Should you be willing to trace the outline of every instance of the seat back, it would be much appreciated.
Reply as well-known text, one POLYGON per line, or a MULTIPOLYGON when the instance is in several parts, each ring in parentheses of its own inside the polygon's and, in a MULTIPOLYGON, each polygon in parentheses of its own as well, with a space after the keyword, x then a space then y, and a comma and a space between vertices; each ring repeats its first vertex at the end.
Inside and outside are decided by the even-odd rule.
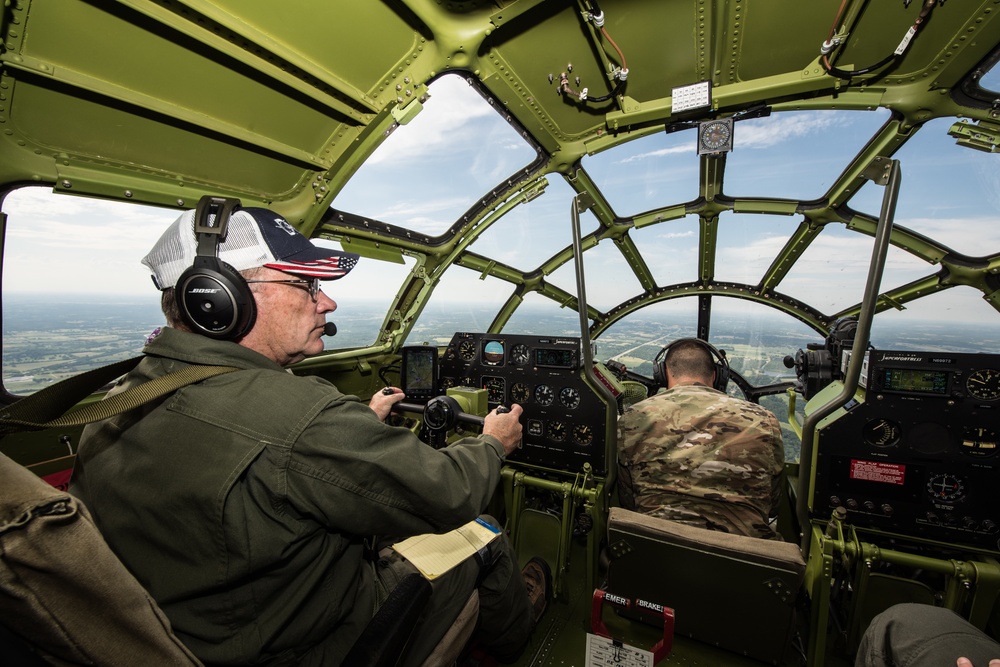
MULTIPOLYGON (((641 600, 673 608, 675 612, 675 633, 774 664, 781 660, 793 629, 796 598, 805 573, 805 563, 797 545, 706 530, 644 515, 617 507, 611 509, 608 524, 610 562, 608 576, 608 591, 631 600, 641 600)), ((619 612, 637 620, 663 622, 637 610, 619 612)))
POLYGON ((0 453, 0 569, 0 616, 6 629, 56 664, 96 664, 104 666, 161 665, 202 665, 173 634, 169 621, 145 590, 123 566, 100 535, 85 506, 69 494, 56 489, 0 453))

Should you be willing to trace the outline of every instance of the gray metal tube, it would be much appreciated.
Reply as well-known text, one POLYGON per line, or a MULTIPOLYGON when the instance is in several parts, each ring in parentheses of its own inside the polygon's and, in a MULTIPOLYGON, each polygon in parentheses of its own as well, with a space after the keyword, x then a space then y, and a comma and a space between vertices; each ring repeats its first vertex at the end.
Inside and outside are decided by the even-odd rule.
POLYGON ((810 539, 808 508, 808 497, 814 454, 816 424, 849 401, 854 395, 859 383, 860 373, 869 341, 870 333, 880 288, 880 284, 890 239, 901 177, 898 160, 891 160, 881 212, 876 229, 874 245, 854 342, 850 360, 841 392, 827 403, 808 414, 803 421, 796 503, 796 511, 801 531, 801 548, 804 558, 808 558, 810 539))
MULTIPOLYGON (((581 230, 579 211, 580 193, 571 202, 572 240, 576 277, 581 336, 582 353, 584 372, 591 386, 597 390, 605 399, 607 417, 610 423, 614 423, 617 419, 617 406, 616 399, 609 389, 597 378, 593 368, 593 356, 587 311, 581 230)), ((607 460, 607 466, 612 477, 615 461, 607 460)), ((606 448, 607 453, 611 453, 612 449, 606 448)))

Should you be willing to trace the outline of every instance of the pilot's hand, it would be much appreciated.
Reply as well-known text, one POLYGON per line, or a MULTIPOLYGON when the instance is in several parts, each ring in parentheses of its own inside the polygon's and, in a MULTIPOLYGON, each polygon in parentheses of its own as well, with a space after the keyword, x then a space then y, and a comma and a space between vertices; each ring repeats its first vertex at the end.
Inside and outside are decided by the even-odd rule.
MULTIPOLYGON (((964 657, 957 658, 957 667, 975 667, 969 659, 964 657)), ((996 659, 991 659, 987 667, 1000 667, 1000 658, 996 659)))
POLYGON ((390 413, 393 405, 405 399, 405 395, 401 389, 397 387, 387 387, 373 395, 370 401, 369 406, 378 416, 380 420, 384 421, 390 413))
POLYGON ((522 439, 522 426, 519 419, 523 411, 520 405, 513 404, 507 413, 497 409, 485 416, 483 434, 496 437, 501 443, 507 456, 517 449, 522 439))

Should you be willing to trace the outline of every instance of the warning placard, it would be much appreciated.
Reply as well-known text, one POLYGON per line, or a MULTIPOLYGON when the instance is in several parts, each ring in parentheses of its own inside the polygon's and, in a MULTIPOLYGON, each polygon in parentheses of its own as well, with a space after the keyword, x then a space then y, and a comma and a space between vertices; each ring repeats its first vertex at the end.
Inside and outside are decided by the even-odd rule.
POLYGON ((653 667, 653 653, 633 647, 618 641, 587 633, 587 658, 586 667, 653 667))
POLYGON ((906 466, 902 464, 894 464, 876 461, 852 460, 850 467, 850 478, 860 480, 900 485, 904 484, 906 466))

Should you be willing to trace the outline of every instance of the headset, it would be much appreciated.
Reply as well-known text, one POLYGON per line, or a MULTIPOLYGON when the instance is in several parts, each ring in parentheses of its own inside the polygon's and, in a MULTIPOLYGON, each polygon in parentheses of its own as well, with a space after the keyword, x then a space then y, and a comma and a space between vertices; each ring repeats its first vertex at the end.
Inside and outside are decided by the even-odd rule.
POLYGON ((712 355, 715 372, 715 380, 712 387, 719 391, 725 392, 730 376, 730 368, 724 350, 720 350, 706 341, 696 338, 682 338, 674 341, 662 348, 654 360, 654 380, 659 386, 667 387, 667 381, 665 363, 666 357, 670 350, 681 343, 694 343, 700 346, 712 355))
POLYGON ((197 239, 197 254, 192 265, 181 274, 176 285, 175 292, 182 318, 192 331, 214 339, 233 340, 240 338, 251 330, 256 320, 256 304, 247 282, 233 267, 219 258, 219 244, 225 240, 227 224, 232 213, 241 206, 240 199, 206 196, 200 199, 195 212, 195 232, 197 239))

